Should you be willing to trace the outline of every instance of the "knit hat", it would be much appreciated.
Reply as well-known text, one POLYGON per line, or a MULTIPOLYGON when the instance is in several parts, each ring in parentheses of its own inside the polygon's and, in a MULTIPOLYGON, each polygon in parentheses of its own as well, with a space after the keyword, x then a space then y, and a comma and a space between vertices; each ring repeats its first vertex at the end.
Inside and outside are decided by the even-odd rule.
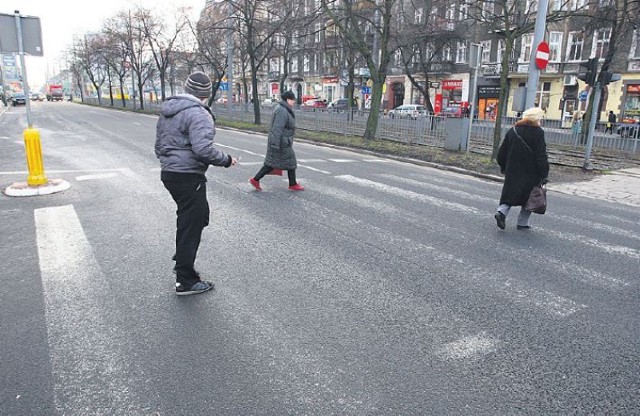
POLYGON ((295 94, 291 91, 285 91, 281 96, 282 100, 287 100, 289 99, 294 100, 296 99, 295 94))
POLYGON ((539 107, 533 107, 524 111, 522 118, 525 119, 533 121, 538 121, 544 118, 545 114, 544 110, 543 110, 539 107))
POLYGON ((212 93, 212 85, 211 81, 208 76, 204 73, 198 71, 191 74, 187 79, 184 86, 185 92, 189 94, 193 95, 199 98, 209 98, 212 93))

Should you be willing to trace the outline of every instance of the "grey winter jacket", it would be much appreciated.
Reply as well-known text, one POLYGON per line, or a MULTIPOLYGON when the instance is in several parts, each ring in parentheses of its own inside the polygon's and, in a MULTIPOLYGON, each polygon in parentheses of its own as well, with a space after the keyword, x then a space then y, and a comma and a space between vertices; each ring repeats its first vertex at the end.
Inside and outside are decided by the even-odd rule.
POLYGON ((295 116, 292 109, 285 101, 281 101, 274 110, 268 137, 268 146, 264 164, 271 167, 288 170, 297 168, 297 162, 295 153, 293 149, 293 138, 295 131, 295 116))
POLYGON ((161 112, 156 129, 155 153, 161 164, 162 172, 191 173, 205 174, 209 165, 229 167, 232 158, 214 146, 215 127, 212 113, 200 100, 190 94, 183 94, 170 97, 163 103, 161 112))

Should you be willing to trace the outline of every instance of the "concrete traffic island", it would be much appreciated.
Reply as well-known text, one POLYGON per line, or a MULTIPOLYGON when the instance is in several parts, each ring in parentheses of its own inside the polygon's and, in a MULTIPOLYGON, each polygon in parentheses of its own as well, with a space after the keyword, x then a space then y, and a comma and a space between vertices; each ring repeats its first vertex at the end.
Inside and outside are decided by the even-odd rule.
POLYGON ((50 179, 47 183, 40 185, 30 185, 26 182, 21 182, 15 183, 7 187, 4 192, 7 196, 18 197, 33 196, 48 195, 64 191, 70 189, 70 183, 62 179, 50 179))

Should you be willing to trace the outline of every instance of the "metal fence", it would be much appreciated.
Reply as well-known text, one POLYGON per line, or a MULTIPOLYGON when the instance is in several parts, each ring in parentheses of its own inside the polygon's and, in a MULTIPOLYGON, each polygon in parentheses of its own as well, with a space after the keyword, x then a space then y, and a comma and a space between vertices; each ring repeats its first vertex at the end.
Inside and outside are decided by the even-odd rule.
MULTIPOLYGON (((392 118, 381 112, 375 138, 411 144, 443 147, 448 133, 447 124, 451 119, 441 116, 426 116, 415 119, 404 119, 392 118)), ((296 127, 305 130, 355 136, 363 136, 367 124, 368 112, 360 110, 338 111, 327 109, 302 110, 296 109, 296 127)), ((622 137, 615 133, 594 132, 593 148, 617 153, 624 157, 640 155, 640 137, 622 137)), ((584 151, 585 147, 578 129, 566 128, 563 122, 558 120, 545 120, 543 124, 547 144, 584 151)), ((496 121, 478 119, 473 121, 470 146, 471 151, 479 153, 491 153, 496 121)), ((212 108, 214 114, 222 119, 254 123, 253 104, 236 104, 229 109, 226 105, 215 103, 212 108)), ((500 138, 514 125, 517 119, 512 117, 503 117, 500 138)), ((275 106, 261 106, 261 117, 267 123, 275 106)), ((145 102, 145 111, 159 112, 160 102, 145 102)), ((85 98, 85 102, 98 105, 98 100, 94 98, 85 98)), ((122 108, 122 101, 114 102, 113 108, 122 108)), ((110 108, 110 101, 102 99, 102 105, 110 108)), ((131 102, 127 100, 125 108, 133 108, 131 102)), ((462 131, 452 133, 463 135, 462 131)), ((139 108, 138 102, 135 108, 139 108)))

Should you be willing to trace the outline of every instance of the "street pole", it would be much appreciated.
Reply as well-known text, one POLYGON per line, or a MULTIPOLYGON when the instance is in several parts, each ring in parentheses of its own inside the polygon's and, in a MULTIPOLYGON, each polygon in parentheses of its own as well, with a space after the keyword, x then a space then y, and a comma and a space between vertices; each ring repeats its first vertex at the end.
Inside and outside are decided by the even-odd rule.
MULTIPOLYGON (((227 56, 227 107, 228 111, 231 111, 233 103, 233 87, 234 83, 233 78, 233 31, 232 8, 231 3, 229 0, 227 3, 227 9, 228 29, 226 38, 227 56)), ((256 96, 254 99, 258 99, 256 96)))
POLYGON ((18 46, 22 71, 22 76, 23 88, 26 99, 26 111, 28 128, 30 129, 33 127, 31 117, 30 94, 28 82, 27 72, 24 48, 22 34, 21 17, 18 10, 15 11, 16 30, 17 32, 18 46))
POLYGON ((593 170, 593 166, 591 160, 592 151, 593 143, 593 138, 598 117, 599 113, 598 109, 600 101, 601 95, 601 84, 598 80, 594 86, 592 96, 593 102, 592 109, 587 135, 587 141, 586 146, 583 166, 583 170, 589 171, 593 170))
POLYGON ((538 0, 534 37, 531 49, 531 53, 528 74, 529 74, 526 89, 525 110, 534 106, 540 77, 540 71, 537 67, 535 61, 537 46, 543 41, 546 28, 546 20, 547 16, 548 0, 538 0))
POLYGON ((473 44, 472 42, 471 46, 476 49, 476 52, 474 70, 473 81, 471 85, 471 95, 469 107, 469 122, 466 141, 466 151, 468 154, 470 147, 470 143, 473 121, 476 110, 476 94, 477 90, 478 70, 479 69, 482 52, 483 49, 481 44, 473 44))

